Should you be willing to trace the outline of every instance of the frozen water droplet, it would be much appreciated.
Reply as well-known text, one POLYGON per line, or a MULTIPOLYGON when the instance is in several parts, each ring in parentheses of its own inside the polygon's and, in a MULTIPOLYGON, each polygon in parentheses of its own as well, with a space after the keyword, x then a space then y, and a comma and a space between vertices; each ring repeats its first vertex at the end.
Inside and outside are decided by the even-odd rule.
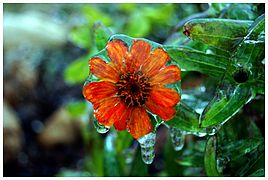
POLYGON ((101 134, 108 132, 110 128, 109 127, 105 127, 104 125, 98 123, 95 117, 93 117, 93 122, 94 126, 98 133, 103 133, 101 134))
POLYGON ((219 124, 219 125, 209 128, 205 129, 207 130, 207 134, 209 135, 213 135, 216 134, 222 125, 223 124, 219 124))
POLYGON ((192 132, 192 134, 199 137, 203 137, 207 135, 207 133, 205 132, 192 132))
POLYGON ((142 159, 146 164, 150 164, 152 163, 155 156, 154 149, 154 147, 156 139, 156 134, 154 133, 151 133, 147 134, 138 139, 139 145, 140 143, 141 151, 142 159))
POLYGON ((173 146, 176 152, 177 151, 178 151, 182 149, 184 145, 185 136, 184 132, 178 129, 170 127, 169 130, 170 130, 170 134, 173 146))
POLYGON ((213 128, 208 129, 208 132, 207 130, 208 135, 213 135, 217 132, 217 128, 213 127, 213 128))

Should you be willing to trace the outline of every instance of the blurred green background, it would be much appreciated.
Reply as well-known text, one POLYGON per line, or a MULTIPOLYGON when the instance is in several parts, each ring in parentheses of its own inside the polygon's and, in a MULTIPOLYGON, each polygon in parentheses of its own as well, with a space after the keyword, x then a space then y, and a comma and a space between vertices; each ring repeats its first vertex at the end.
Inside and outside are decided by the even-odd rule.
MULTIPOLYGON (((247 20, 254 20, 264 12, 264 4, 103 4, 9 4, 5 3, 3 20, 4 42, 4 160, 4 176, 206 176, 203 165, 203 158, 206 139, 190 135, 186 136, 185 147, 180 151, 174 151, 171 142, 167 128, 161 125, 158 131, 155 150, 156 156, 152 165, 146 165, 142 162, 139 148, 137 142, 126 132, 116 133, 113 128, 108 134, 98 134, 89 118, 92 113, 91 105, 83 99, 81 91, 83 84, 88 75, 88 58, 98 52, 96 34, 102 36, 94 32, 104 29, 111 34, 124 34, 134 37, 143 37, 162 44, 173 45, 179 45, 186 44, 201 51, 206 51, 207 46, 197 42, 190 41, 182 32, 184 23, 193 18, 223 18, 247 20)), ((197 109, 203 108, 213 96, 209 94, 203 95, 203 86, 209 84, 210 92, 215 91, 214 80, 199 72, 182 72, 182 89, 188 97, 188 105, 197 109)), ((226 127, 236 132, 237 119, 244 119, 244 124, 237 128, 251 127, 246 134, 236 134, 237 140, 252 135, 252 131, 257 132, 264 137, 264 96, 258 96, 251 104, 245 106, 240 114, 227 123, 226 127), (252 119, 254 124, 250 126, 252 119)), ((227 160, 222 167, 227 176, 235 175, 233 168, 242 165, 237 162, 228 167, 227 160)))

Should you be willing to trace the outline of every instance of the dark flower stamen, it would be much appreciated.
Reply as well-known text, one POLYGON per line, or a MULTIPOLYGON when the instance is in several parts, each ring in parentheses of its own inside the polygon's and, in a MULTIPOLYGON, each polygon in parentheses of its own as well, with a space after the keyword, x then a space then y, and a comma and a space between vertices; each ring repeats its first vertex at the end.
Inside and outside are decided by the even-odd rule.
POLYGON ((148 78, 145 77, 141 71, 136 72, 132 73, 129 72, 120 76, 120 79, 116 84, 118 91, 117 95, 128 105, 128 107, 138 106, 142 106, 145 102, 146 101, 150 86, 149 81, 148 83, 148 78))

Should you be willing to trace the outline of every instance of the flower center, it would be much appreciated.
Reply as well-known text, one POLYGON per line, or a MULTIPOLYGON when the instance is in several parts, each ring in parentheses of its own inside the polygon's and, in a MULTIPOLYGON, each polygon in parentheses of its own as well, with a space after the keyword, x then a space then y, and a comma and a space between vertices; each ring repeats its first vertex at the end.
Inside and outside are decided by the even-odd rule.
POLYGON ((150 85, 148 81, 148 78, 145 77, 141 71, 137 71, 139 72, 130 73, 130 72, 120 75, 120 79, 116 84, 118 91, 117 95, 123 99, 128 106, 129 107, 138 106, 142 106, 145 102, 147 98, 149 91, 150 85))

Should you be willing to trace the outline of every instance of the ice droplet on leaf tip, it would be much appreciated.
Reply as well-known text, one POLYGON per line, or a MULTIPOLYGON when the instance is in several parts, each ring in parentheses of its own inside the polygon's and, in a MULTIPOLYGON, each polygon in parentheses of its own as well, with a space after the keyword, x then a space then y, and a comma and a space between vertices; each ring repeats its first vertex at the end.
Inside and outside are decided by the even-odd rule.
POLYGON ((98 123, 95 117, 93 117, 93 122, 94 126, 98 133, 103 133, 101 134, 108 132, 110 128, 111 127, 107 127, 103 125, 98 123))
POLYGON ((174 128, 170 128, 169 131, 170 129, 170 134, 172 143, 175 151, 179 151, 183 148, 185 139, 185 133, 182 131, 178 129, 174 128))
POLYGON ((140 145, 141 149, 141 153, 143 162, 147 164, 151 164, 153 161, 155 156, 154 147, 156 139, 156 134, 154 133, 151 133, 147 134, 138 139, 138 141, 140 145))

